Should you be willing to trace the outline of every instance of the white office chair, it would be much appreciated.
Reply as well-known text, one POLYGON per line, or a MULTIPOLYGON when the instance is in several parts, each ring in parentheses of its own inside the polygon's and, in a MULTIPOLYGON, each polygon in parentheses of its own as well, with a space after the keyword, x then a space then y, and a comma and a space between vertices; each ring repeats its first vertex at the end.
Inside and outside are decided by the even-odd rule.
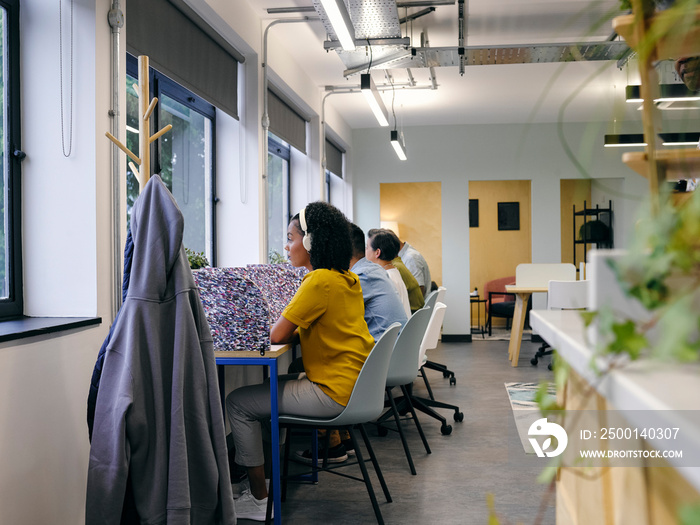
MULTIPOLYGON (((547 308, 551 310, 580 310, 587 309, 589 288, 589 281, 585 280, 574 281, 576 280, 566 281, 550 280, 548 283, 547 308)), ((530 361, 533 366, 537 366, 539 359, 546 355, 552 354, 552 350, 546 342, 538 349, 535 355, 530 361)), ((547 366, 551 371, 552 367, 551 363, 547 366)))
POLYGON ((446 288, 442 286, 439 286, 437 290, 438 293, 437 298, 437 302, 441 302, 444 303, 444 299, 446 292, 446 288))
MULTIPOLYGON (((446 365, 438 363, 426 359, 422 361, 424 367, 441 372, 442 372, 444 378, 449 378, 450 385, 452 386, 456 385, 456 378, 454 372, 448 369, 446 365)), ((425 301, 425 307, 434 307, 435 304, 442 303, 444 307, 444 299, 446 291, 445 287, 441 286, 437 289, 429 294, 425 301)), ((431 349, 436 347, 438 342, 442 325, 442 320, 444 317, 444 310, 443 312, 438 325, 433 327, 431 333, 434 341, 431 346, 426 347, 426 349, 431 349)), ((431 318, 431 323, 433 322, 431 318)))
POLYGON ((424 303, 424 307, 428 307, 433 308, 436 302, 437 302, 438 290, 434 290, 428 294, 425 298, 424 303))
POLYGON ((457 423, 463 421, 463 415, 458 406, 449 404, 436 400, 431 389, 425 370, 430 362, 427 360, 426 351, 429 349, 436 348, 438 342, 446 308, 445 304, 437 302, 434 308, 426 331, 421 344, 421 351, 420 355, 421 363, 420 372, 429 394, 429 398, 422 398, 415 396, 410 388, 411 400, 415 408, 432 417, 441 422, 441 433, 448 436, 452 430, 452 426, 448 424, 446 418, 436 412, 433 408, 442 408, 454 411, 454 419, 457 423))
MULTIPOLYGON (((339 465, 329 467, 327 463, 328 442, 325 448, 326 453, 321 466, 312 465, 312 472, 324 471, 364 482, 370 498, 378 523, 384 523, 365 464, 354 429, 359 429, 387 502, 392 502, 391 497, 363 424, 372 421, 380 415, 383 409, 385 388, 391 356, 401 325, 395 322, 385 332, 375 344, 361 369, 347 405, 339 415, 330 418, 324 417, 317 418, 297 415, 280 414, 279 419, 280 425, 287 427, 299 426, 319 429, 343 429, 348 430, 356 453, 357 463, 360 467, 362 478, 351 477, 334 471, 339 465)), ((282 496, 283 502, 286 495, 291 439, 287 439, 285 445, 285 458, 283 476, 282 496)), ((268 504, 268 516, 271 506, 269 497, 268 504)), ((347 466, 354 463, 346 463, 340 466, 347 466)))
POLYGON ((389 428, 382 424, 393 416, 396 424, 395 430, 399 433, 411 473, 416 476, 416 471, 405 435, 396 401, 392 391, 394 387, 400 387, 406 406, 406 411, 411 413, 415 424, 424 445, 427 454, 432 453, 411 401, 411 397, 406 387, 414 381, 419 369, 423 365, 420 359, 421 351, 421 342, 424 338, 431 315, 431 309, 424 307, 413 314, 400 332, 393 349, 386 382, 386 393, 389 403, 389 409, 377 421, 378 428, 380 435, 384 435, 389 428))

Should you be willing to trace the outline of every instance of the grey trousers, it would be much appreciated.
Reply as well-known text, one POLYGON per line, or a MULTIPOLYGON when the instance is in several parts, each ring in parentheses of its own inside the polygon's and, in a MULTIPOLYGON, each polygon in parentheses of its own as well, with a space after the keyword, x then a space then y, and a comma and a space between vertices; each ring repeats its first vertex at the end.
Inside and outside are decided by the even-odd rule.
MULTIPOLYGON (((235 460, 237 464, 246 467, 256 467, 264 464, 262 421, 268 428, 271 414, 270 384, 266 383, 247 386, 236 389, 227 396, 226 406, 236 450, 235 460)), ((278 377, 278 405, 280 414, 321 417, 332 417, 341 413, 344 407, 332 399, 302 373, 283 375, 278 377)))

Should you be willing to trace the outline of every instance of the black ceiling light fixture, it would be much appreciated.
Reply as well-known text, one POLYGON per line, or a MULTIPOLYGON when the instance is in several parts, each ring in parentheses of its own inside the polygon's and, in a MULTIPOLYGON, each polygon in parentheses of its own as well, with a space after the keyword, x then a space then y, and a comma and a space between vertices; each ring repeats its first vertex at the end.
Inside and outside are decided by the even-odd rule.
MULTIPOLYGON (((604 137, 604 147, 643 147, 647 145, 642 133, 638 134, 606 134, 604 137)), ((696 146, 700 141, 700 132, 687 132, 685 133, 663 133, 659 134, 663 146, 696 146)))
MULTIPOLYGON (((684 84, 659 84, 659 97, 655 99, 655 102, 700 101, 700 93, 689 90, 684 84)), ((626 103, 643 103, 639 85, 628 85, 626 88, 626 103)))

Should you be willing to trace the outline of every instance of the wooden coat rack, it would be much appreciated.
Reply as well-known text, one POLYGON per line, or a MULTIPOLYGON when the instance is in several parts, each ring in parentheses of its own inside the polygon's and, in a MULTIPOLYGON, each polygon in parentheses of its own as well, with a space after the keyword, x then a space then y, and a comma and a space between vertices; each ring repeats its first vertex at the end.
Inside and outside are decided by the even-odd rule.
POLYGON ((139 182, 139 191, 143 190, 150 177, 151 170, 150 153, 150 144, 172 129, 173 125, 169 124, 154 134, 150 136, 150 117, 158 101, 156 96, 148 104, 149 96, 149 57, 141 54, 138 58, 138 83, 139 105, 139 155, 137 156, 110 133, 106 131, 106 136, 134 162, 129 161, 129 166, 139 182))

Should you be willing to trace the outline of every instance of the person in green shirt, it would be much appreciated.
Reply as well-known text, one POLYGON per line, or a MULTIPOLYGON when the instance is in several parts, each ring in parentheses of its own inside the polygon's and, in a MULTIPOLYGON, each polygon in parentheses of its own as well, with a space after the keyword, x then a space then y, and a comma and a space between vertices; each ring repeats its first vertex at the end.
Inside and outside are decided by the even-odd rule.
POLYGON ((398 256, 391 261, 395 268, 397 268, 406 287, 408 292, 411 313, 414 313, 424 307, 424 297, 417 280, 403 262, 400 256, 398 256))

